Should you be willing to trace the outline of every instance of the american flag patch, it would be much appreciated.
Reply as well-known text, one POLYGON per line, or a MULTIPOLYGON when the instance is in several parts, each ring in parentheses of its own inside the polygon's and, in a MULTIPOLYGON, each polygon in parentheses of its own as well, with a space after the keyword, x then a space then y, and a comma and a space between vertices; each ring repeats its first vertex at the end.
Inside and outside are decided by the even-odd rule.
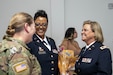
POLYGON ((27 69, 27 63, 26 65, 25 61, 23 61, 14 65, 14 68, 16 72, 21 72, 27 69))

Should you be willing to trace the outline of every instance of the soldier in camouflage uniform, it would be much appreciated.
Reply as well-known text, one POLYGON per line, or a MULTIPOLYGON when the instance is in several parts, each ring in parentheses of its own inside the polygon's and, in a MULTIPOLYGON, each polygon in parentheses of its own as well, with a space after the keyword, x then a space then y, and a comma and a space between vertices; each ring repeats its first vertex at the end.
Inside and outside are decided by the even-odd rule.
POLYGON ((0 52, 0 75, 41 75, 41 69, 39 64, 37 60, 34 55, 30 54, 29 50, 31 50, 25 45, 28 43, 31 41, 32 41, 32 37, 35 32, 35 26, 34 22, 32 18, 29 14, 22 12, 15 14, 12 18, 6 32, 7 35, 5 35, 1 43, 0 52))

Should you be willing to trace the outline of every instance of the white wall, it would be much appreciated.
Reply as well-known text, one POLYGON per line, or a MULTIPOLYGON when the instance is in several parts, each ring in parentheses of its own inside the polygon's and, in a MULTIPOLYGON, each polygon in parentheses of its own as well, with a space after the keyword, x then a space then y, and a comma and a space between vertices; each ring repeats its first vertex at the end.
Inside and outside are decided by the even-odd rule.
POLYGON ((47 14, 48 12, 49 22, 49 26, 46 34, 54 39, 55 39, 57 46, 60 44, 64 36, 65 30, 69 27, 75 27, 78 32, 79 35, 77 39, 76 39, 81 47, 83 47, 85 43, 81 41, 81 30, 83 22, 84 21, 90 19, 88 20, 93 20, 98 21, 101 25, 103 32, 105 40, 104 44, 111 48, 112 55, 113 53, 113 32, 112 34, 113 26, 113 9, 109 9, 108 6, 109 3, 113 3, 113 0, 10 0, 12 1, 6 0, 1 0, 0 3, 0 37, 0 41, 5 33, 7 27, 9 23, 9 21, 11 17, 14 13, 23 11, 27 12, 33 16, 34 16, 34 14, 37 10, 42 9, 46 10, 47 14))
POLYGON ((26 12, 32 15, 33 17, 34 15, 34 14, 37 10, 42 9, 44 9, 48 14, 49 22, 49 26, 47 32, 50 37, 52 33, 51 28, 51 0, 32 0, 34 1, 30 0, 10 0, 12 1, 8 0, 1 0, 0 3, 0 27, 1 25, 0 30, 0 41, 5 33, 7 27, 9 23, 10 19, 12 16, 13 15, 17 12, 26 12))
POLYGON ((105 42, 105 46, 106 45, 110 47, 112 52, 113 52, 112 49, 113 51, 113 34, 112 36, 113 20, 112 22, 113 18, 113 9, 109 9, 108 6, 109 3, 113 3, 113 0, 108 0, 110 1, 106 0, 83 0, 85 1, 81 0, 77 1, 78 0, 70 0, 72 1, 66 0, 65 3, 65 21, 66 27, 74 26, 77 30, 79 34, 79 36, 77 40, 78 40, 81 47, 82 47, 83 42, 81 42, 81 33, 83 21, 88 20, 94 20, 100 23, 102 28, 105 40, 104 44, 105 42))
POLYGON ((32 15, 33 17, 34 15, 34 14, 37 10, 42 9, 43 9, 47 12, 49 20, 49 24, 48 29, 46 33, 49 36, 55 39, 57 46, 59 45, 64 36, 64 0, 32 0, 34 1, 28 0, 21 0, 17 1, 13 0, 9 1, 5 0, 1 0, 0 3, 0 11, 1 9, 0 16, 0 25, 1 23, 0 32, 0 41, 5 33, 7 27, 9 23, 10 19, 12 16, 13 15, 17 12, 26 12, 32 15))
MULTIPOLYGON (((100 23, 101 26, 103 31, 104 39, 104 41, 105 39, 104 44, 107 45, 110 49, 113 57, 113 32, 112 34, 113 30, 113 9, 109 9, 109 3, 112 3, 113 4, 113 0, 65 0, 65 9, 64 7, 65 13, 65 26, 66 28, 71 27, 69 26, 75 27, 78 32, 79 35, 77 39, 76 39, 81 47, 83 47, 85 43, 81 41, 81 33, 83 21, 88 20, 94 20, 100 23)), ((113 7, 113 5, 111 6, 113 7)), ((113 61, 113 58, 112 59, 113 61)))
POLYGON ((52 32, 52 37, 55 39, 57 46, 58 47, 63 39, 65 30, 65 25, 64 22, 65 24, 64 19, 65 15, 64 17, 65 14, 64 9, 64 5, 65 1, 64 3, 65 0, 51 0, 51 16, 52 26, 52 30, 51 28, 52 32))

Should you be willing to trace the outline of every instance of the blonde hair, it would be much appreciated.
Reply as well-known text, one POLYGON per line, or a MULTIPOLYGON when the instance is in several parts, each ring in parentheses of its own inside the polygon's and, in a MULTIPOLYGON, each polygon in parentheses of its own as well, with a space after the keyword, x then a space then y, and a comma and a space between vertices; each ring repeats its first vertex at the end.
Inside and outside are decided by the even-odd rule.
POLYGON ((23 28, 25 23, 28 23, 30 26, 32 24, 33 20, 32 16, 27 13, 23 12, 19 12, 21 13, 17 13, 13 15, 8 26, 7 31, 6 29, 6 34, 3 38, 4 40, 5 36, 9 36, 12 37, 16 32, 20 32, 23 28))
POLYGON ((87 20, 88 21, 84 21, 83 26, 86 24, 90 24, 92 32, 93 31, 95 35, 95 40, 102 43, 104 42, 104 39, 101 27, 99 23, 95 21, 87 20))

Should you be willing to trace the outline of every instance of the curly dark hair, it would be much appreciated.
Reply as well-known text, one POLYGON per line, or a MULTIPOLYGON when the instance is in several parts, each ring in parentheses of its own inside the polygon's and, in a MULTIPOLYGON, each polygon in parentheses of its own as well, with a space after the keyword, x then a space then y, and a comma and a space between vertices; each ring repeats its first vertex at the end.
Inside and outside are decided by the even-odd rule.
POLYGON ((45 17, 47 20, 47 24, 48 22, 48 18, 47 13, 43 10, 39 10, 35 13, 34 17, 34 21, 35 19, 36 21, 37 17, 45 17))

